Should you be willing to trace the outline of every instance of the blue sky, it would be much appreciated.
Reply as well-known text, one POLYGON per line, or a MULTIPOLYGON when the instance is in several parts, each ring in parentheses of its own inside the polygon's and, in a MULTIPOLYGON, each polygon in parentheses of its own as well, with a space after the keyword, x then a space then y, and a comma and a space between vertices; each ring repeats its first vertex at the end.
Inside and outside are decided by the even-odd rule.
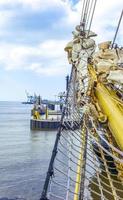
MULTIPOLYGON (((30 0, 0 0, 0 84, 0 100, 18 100, 20 101, 25 99, 25 90, 32 94, 34 93, 40 94, 44 98, 49 98, 53 99, 59 92, 65 90, 65 77, 70 71, 71 66, 69 66, 64 48, 67 42, 73 38, 71 33, 76 25, 79 24, 81 12, 81 1, 77 0, 30 0)), ((98 35, 97 42, 99 41, 108 40, 113 38, 114 32, 123 4, 122 0, 114 0, 110 1, 102 0, 98 0, 97 7, 92 28, 98 35)), ((118 41, 122 42, 121 38, 122 36, 123 30, 120 30, 118 41)))

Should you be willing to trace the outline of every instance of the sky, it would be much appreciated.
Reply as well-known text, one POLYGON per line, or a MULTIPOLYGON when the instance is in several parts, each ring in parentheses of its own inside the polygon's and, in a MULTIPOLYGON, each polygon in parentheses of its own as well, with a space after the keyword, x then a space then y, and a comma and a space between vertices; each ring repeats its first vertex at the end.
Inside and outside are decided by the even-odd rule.
MULTIPOLYGON (((21 101, 26 100, 25 89, 31 94, 40 94, 42 98, 55 99, 59 92, 65 91, 65 76, 70 73, 71 66, 68 63, 66 54, 64 50, 65 45, 72 39, 72 32, 76 25, 80 23, 80 19, 82 7, 82 0, 9 0, 0 0, 0 101, 21 101)), ((96 41, 97 43, 103 41, 112 40, 113 38, 120 14, 123 7, 123 0, 98 0, 92 26, 92 30, 98 34, 96 41)), ((116 41, 123 46, 123 21, 116 41)))

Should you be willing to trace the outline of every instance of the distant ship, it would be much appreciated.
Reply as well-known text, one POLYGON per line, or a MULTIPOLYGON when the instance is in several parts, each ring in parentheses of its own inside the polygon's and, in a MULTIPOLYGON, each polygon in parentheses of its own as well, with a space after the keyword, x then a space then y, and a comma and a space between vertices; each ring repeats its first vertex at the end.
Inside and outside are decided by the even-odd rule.
POLYGON ((35 104, 37 99, 37 95, 36 94, 32 95, 30 95, 26 90, 27 101, 21 103, 24 104, 35 104))
POLYGON ((55 105, 62 105, 64 102, 65 96, 65 92, 62 92, 58 94, 59 100, 54 100, 56 101, 52 100, 42 99, 40 95, 38 97, 34 92, 34 95, 30 95, 26 90, 27 101, 22 102, 22 104, 37 104, 42 105, 40 104, 46 105, 52 110, 54 110, 55 105))
MULTIPOLYGON (((52 100, 42 99, 40 95, 39 96, 34 93, 34 95, 30 95, 26 90, 25 92, 27 97, 27 101, 22 102, 22 104, 37 104, 42 105, 40 104, 46 105, 52 110, 53 110, 55 109, 55 105, 60 105, 61 107, 60 109, 62 109, 62 104, 63 105, 65 100, 66 94, 65 92, 60 92, 58 95, 58 100, 52 100)), ((66 90, 68 89, 69 81, 69 77, 67 74, 66 79, 66 90)))

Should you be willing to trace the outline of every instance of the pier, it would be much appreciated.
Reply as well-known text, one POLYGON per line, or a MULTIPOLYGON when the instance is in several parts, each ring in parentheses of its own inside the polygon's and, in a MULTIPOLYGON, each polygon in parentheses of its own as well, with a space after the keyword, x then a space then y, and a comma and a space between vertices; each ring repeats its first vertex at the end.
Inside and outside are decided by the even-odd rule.
POLYGON ((57 130, 60 124, 60 120, 55 119, 51 120, 53 119, 47 119, 41 120, 31 119, 30 122, 30 126, 31 130, 42 130, 40 131, 45 130, 51 130, 49 131, 53 130, 57 130))

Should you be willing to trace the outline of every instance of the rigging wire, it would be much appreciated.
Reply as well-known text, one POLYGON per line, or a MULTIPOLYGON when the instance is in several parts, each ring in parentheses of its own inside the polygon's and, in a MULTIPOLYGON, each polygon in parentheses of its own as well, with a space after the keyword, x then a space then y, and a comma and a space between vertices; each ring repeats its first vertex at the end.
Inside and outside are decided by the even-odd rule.
POLYGON ((84 0, 82 6, 82 10, 80 23, 84 22, 83 21, 83 19, 85 8, 86 0, 84 0))
POLYGON ((88 28, 88 23, 89 23, 92 11, 94 0, 91 0, 91 1, 88 13, 87 22, 87 26, 88 28))
POLYGON ((89 13, 90 3, 91 5, 90 1, 91 3, 91 0, 88 0, 87 3, 86 13, 85 18, 86 24, 85 25, 85 29, 87 29, 87 27, 88 21, 87 21, 89 13))
POLYGON ((122 9, 120 17, 116 30, 112 44, 112 49, 115 43, 116 39, 119 29, 123 15, 123 11, 122 9))
POLYGON ((86 23, 88 10, 88 5, 90 0, 87 0, 86 3, 86 5, 84 14, 83 19, 84 30, 85 32, 86 23))
POLYGON ((95 0, 92 13, 89 26, 88 30, 88 34, 87 37, 88 37, 91 27, 94 15, 97 2, 97 0, 95 0))
POLYGON ((97 0, 84 0, 82 6, 82 10, 80 24, 80 29, 84 34, 82 35, 85 35, 86 39, 89 35, 90 30, 92 23, 94 14, 96 6, 97 0), (89 31, 87 33, 87 35, 85 31, 89 31))
POLYGON ((88 29, 88 33, 89 33, 93 19, 94 14, 96 6, 97 0, 84 0, 82 6, 82 11, 81 15, 80 26, 82 26, 83 30, 84 31, 88 29))
POLYGON ((83 30, 84 32, 87 25, 87 18, 89 13, 90 3, 91 0, 84 0, 82 7, 82 12, 81 17, 80 24, 83 28, 83 30))

